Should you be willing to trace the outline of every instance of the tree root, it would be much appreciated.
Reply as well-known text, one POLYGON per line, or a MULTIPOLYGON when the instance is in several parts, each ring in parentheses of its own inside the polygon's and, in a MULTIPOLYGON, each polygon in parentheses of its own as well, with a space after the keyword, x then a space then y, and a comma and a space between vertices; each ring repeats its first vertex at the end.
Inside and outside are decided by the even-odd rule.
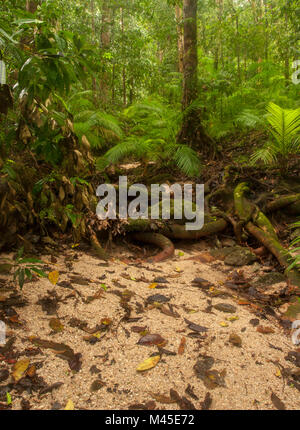
POLYGON ((156 245, 163 250, 148 261, 155 262, 159 262, 165 260, 174 255, 175 248, 172 242, 168 238, 161 234, 157 233, 143 232, 138 233, 134 233, 133 236, 134 239, 140 241, 156 245))
POLYGON ((266 205, 266 212, 273 212, 291 205, 298 207, 299 205, 299 212, 298 212, 300 215, 300 194, 293 194, 295 195, 291 195, 283 196, 271 202, 266 205), (298 205, 292 205, 296 203, 298 203, 298 205))
POLYGON ((204 224, 203 228, 199 230, 186 230, 184 225, 175 224, 171 224, 161 230, 164 235, 170 238, 174 239, 197 240, 200 238, 215 234, 220 232, 224 230, 229 225, 225 219, 218 219, 204 224))
MULTIPOLYGON (((269 250, 276 258, 282 267, 286 270, 289 266, 292 258, 290 254, 281 244, 271 223, 265 215, 260 210, 256 210, 254 216, 250 211, 252 205, 245 197, 245 193, 249 190, 246 183, 241 183, 236 188, 234 192, 235 207, 238 215, 241 219, 245 219, 245 216, 249 217, 251 213, 252 222, 249 219, 245 225, 246 230, 251 234, 269 250)), ((300 272, 295 269, 294 270, 286 271, 286 275, 293 284, 300 286, 300 272)))
POLYGON ((96 234, 90 234, 90 242, 93 248, 96 252, 99 258, 106 261, 108 260, 108 256, 107 254, 100 244, 97 238, 96 234))

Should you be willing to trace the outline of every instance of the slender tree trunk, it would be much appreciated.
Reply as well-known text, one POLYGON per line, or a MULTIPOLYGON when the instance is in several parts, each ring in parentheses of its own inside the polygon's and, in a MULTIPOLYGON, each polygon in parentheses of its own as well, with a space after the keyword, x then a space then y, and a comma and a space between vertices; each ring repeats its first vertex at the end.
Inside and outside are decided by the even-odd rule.
POLYGON ((184 71, 183 61, 184 51, 184 38, 182 28, 182 9, 179 5, 175 5, 175 14, 177 26, 177 35, 178 55, 178 71, 181 73, 185 72, 184 71))
MULTIPOLYGON (((110 45, 110 33, 111 15, 111 11, 108 5, 106 0, 103 1, 102 8, 101 34, 100 37, 102 53, 109 49, 110 45)), ((100 88, 101 100, 104 107, 108 106, 109 100, 109 73, 105 70, 102 76, 100 83, 100 88)), ((103 63, 107 60, 102 59, 103 63)))
POLYGON ((206 134, 201 124, 201 112, 199 108, 192 109, 188 109, 198 97, 197 66, 198 68, 197 45, 197 0, 184 0, 183 5, 184 31, 184 59, 183 63, 184 67, 183 82, 183 89, 182 108, 184 112, 182 127, 177 138, 178 143, 187 144, 190 146, 203 152, 207 152, 208 146, 211 141, 206 134))
MULTIPOLYGON (((91 10, 91 25, 92 29, 93 39, 94 41, 96 39, 96 35, 95 16, 95 0, 91 0, 90 6, 91 10)), ((97 100, 97 88, 96 77, 94 76, 92 76, 92 86, 94 102, 98 101, 97 100)))
POLYGON ((26 11, 27 11, 31 13, 35 13, 39 4, 39 1, 37 0, 26 0, 26 11))
POLYGON ((220 59, 222 67, 224 67, 224 53, 223 44, 222 25, 223 21, 224 5, 223 0, 218 0, 218 26, 219 24, 218 33, 218 42, 217 40, 218 46, 218 52, 220 55, 220 59))
POLYGON ((240 42, 239 37, 240 39, 239 28, 239 17, 237 12, 235 17, 236 21, 236 48, 237 62, 238 80, 240 83, 241 81, 241 68, 240 61, 241 63, 240 54, 240 42))
MULTIPOLYGON (((126 67, 124 63, 122 71, 122 76, 123 94, 123 103, 126 108, 127 105, 127 90, 126 79, 127 81, 126 72, 126 67)), ((122 36, 125 36, 124 35, 124 30, 125 32, 124 25, 124 10, 125 9, 121 8, 121 28, 122 36)), ((122 53, 123 61, 125 61, 124 54, 124 38, 122 37, 122 53)))
MULTIPOLYGON (((285 85, 288 86, 290 82, 290 60, 289 58, 290 54, 289 50, 289 46, 287 44, 284 55, 284 71, 285 81, 285 85)), ((287 12, 285 12, 285 28, 288 33, 288 31, 289 21, 287 12)))

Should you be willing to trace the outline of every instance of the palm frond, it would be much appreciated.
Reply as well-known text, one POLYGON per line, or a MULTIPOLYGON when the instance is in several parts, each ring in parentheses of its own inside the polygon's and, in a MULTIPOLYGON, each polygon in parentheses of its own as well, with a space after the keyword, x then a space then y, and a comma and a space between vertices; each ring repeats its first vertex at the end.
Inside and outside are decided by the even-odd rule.
POLYGON ((253 154, 251 158, 251 163, 254 164, 259 160, 263 161, 266 164, 272 164, 280 160, 282 170, 287 167, 289 156, 293 154, 300 153, 300 141, 299 137, 300 129, 300 108, 294 110, 284 109, 272 102, 267 105, 267 120, 270 125, 270 131, 275 140, 266 144, 264 148, 260 149, 253 154))
POLYGON ((271 144, 267 146, 258 150, 252 155, 250 159, 250 163, 251 165, 255 165, 258 161, 262 161, 264 164, 268 165, 275 164, 277 160, 276 154, 276 150, 275 152, 271 144))
POLYGON ((236 121, 236 122, 242 126, 253 129, 260 127, 263 127, 265 123, 264 118, 262 118, 262 116, 257 113, 250 110, 244 110, 241 114, 237 116, 236 121))
POLYGON ((198 176, 201 170, 202 166, 197 154, 193 149, 186 145, 174 144, 169 146, 168 150, 169 154, 172 154, 172 158, 180 170, 181 170, 187 175, 192 177, 194 176, 198 176))
POLYGON ((300 108, 293 110, 283 109, 279 106, 271 102, 267 108, 268 116, 267 114, 267 119, 271 127, 271 132, 281 148, 283 148, 288 145, 291 141, 300 131, 300 108))

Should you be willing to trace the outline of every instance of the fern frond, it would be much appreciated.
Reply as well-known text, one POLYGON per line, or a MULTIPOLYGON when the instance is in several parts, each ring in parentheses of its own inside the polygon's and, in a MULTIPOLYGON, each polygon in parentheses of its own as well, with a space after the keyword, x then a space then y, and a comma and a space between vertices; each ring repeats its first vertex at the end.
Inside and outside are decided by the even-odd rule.
POLYGON ((271 145, 267 146, 265 146, 265 147, 258 150, 252 155, 250 159, 250 163, 251 165, 255 165, 258 161, 262 161, 264 164, 268 165, 275 164, 277 160, 277 158, 276 154, 271 145))

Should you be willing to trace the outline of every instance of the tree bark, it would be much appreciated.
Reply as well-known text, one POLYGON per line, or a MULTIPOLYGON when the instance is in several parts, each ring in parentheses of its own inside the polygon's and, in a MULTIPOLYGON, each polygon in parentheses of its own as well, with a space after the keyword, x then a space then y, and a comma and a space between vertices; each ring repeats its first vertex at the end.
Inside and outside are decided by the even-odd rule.
MULTIPOLYGON (((100 36, 101 48, 103 53, 109 49, 110 45, 110 35, 111 13, 111 8, 107 5, 107 1, 104 1, 102 5, 101 33, 100 36)), ((100 82, 100 90, 102 106, 106 108, 109 102, 109 74, 106 69, 103 73, 102 78, 100 82)), ((102 57, 103 64, 107 61, 102 57)))
POLYGON ((182 8, 178 5, 176 5, 175 8, 176 25, 177 29, 177 35, 178 55, 178 71, 183 74, 184 70, 183 60, 184 52, 184 38, 182 28, 182 8))
POLYGON ((35 13, 37 9, 39 2, 40 1, 34 0, 26 0, 26 11, 30 12, 31 13, 35 13))
POLYGON ((212 142, 210 138, 206 134, 201 124, 201 119, 202 117, 200 109, 196 107, 194 109, 190 107, 196 100, 198 96, 197 70, 198 66, 197 45, 197 0, 184 0, 183 5, 184 33, 184 51, 183 64, 184 68, 183 79, 183 87, 182 108, 184 112, 182 126, 177 138, 178 143, 183 144, 187 144, 193 148, 202 152, 207 152, 208 148, 212 142))

